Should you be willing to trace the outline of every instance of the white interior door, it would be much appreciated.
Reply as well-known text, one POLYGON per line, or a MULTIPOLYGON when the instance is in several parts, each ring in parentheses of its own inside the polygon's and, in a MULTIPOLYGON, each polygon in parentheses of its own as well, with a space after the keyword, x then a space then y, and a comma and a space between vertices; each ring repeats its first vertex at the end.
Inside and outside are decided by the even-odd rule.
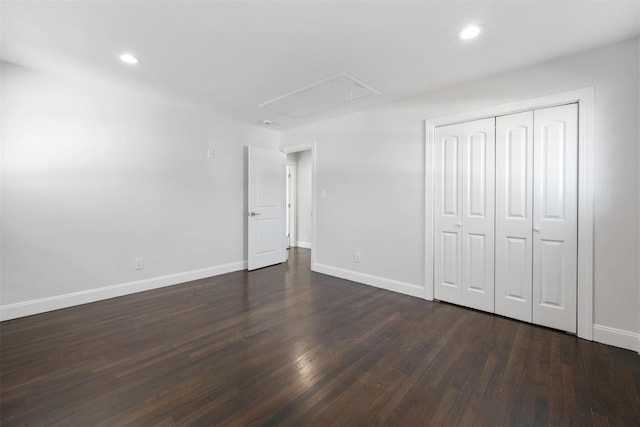
POLYGON ((577 134, 577 103, 562 106, 536 110, 534 114, 534 198, 533 221, 533 322, 542 325, 575 333, 577 329, 577 186, 578 173, 577 168, 578 145, 577 134))
POLYGON ((494 312, 494 180, 495 118, 481 120, 436 128, 436 177, 435 224, 434 295, 438 299, 490 312, 494 312))
POLYGON ((462 150, 462 124, 451 125, 435 128, 435 177, 434 272, 434 298, 462 305, 462 200, 460 162, 460 157, 462 150))
POLYGON ((495 118, 489 118, 465 123, 462 126, 462 155, 460 160, 462 176, 461 184, 462 195, 462 305, 494 313, 494 217, 495 147, 495 118))
POLYGON ((283 262, 286 258, 285 243, 286 239, 285 224, 285 174, 286 156, 283 152, 252 147, 248 147, 248 269, 252 270, 283 262))
POLYGON ((496 259, 495 270, 495 313, 528 322, 532 322, 532 273, 533 251, 532 234, 533 198, 532 194, 533 178, 533 111, 496 117, 496 214, 495 255, 496 259))

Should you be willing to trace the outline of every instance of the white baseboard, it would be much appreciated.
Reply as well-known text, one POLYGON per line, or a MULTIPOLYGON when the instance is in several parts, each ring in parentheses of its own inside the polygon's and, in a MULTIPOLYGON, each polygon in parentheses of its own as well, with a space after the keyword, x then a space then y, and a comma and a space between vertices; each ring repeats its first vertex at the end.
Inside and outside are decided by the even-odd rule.
POLYGON ((345 269, 317 263, 312 264, 312 271, 372 286, 395 292, 424 299, 424 287, 408 283, 380 277, 345 269))
POLYGON ((8 320, 40 313, 98 301, 187 282, 245 269, 247 268, 247 261, 241 261, 217 266, 157 277, 77 292, 0 306, 0 321, 8 320))
POLYGON ((304 248, 309 249, 311 249, 311 242, 300 241, 296 241, 296 247, 304 248))
POLYGON ((593 329, 593 340, 602 343, 634 351, 640 352, 640 334, 633 332, 622 330, 601 325, 594 324, 593 329))

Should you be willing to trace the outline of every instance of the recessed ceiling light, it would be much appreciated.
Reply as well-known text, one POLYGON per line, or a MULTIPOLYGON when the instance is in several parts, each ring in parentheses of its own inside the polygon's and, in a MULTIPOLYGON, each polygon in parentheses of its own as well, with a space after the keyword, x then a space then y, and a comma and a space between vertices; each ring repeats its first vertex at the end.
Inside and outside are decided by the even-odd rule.
POLYGON ((133 55, 128 53, 123 53, 125 54, 120 55, 120 60, 128 64, 135 65, 141 63, 140 59, 133 55))
POLYGON ((263 124, 266 125, 271 125, 272 123, 272 121, 267 119, 265 119, 264 121, 263 119, 263 124))
POLYGON ((479 26, 475 25, 468 25, 459 33, 459 37, 463 40, 469 40, 475 38, 480 34, 481 30, 479 26))

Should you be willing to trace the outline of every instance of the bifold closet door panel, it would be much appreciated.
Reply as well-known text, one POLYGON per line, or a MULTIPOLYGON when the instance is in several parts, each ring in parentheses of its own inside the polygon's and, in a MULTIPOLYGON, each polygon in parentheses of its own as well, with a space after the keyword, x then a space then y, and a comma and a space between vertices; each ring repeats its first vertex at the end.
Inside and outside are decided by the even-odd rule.
POLYGON ((467 122, 462 124, 462 155, 461 159, 462 187, 462 305, 485 311, 494 312, 494 224, 495 142, 495 118, 467 122))
POLYGON ((496 204, 495 219, 495 313, 528 322, 532 321, 532 273, 533 251, 532 231, 533 223, 533 147, 534 143, 533 126, 533 111, 496 117, 496 189, 495 198, 496 204))
POLYGON ((494 312, 494 217, 495 149, 495 118, 491 118, 460 124, 438 127, 435 131, 435 230, 434 253, 434 297, 438 299, 490 312, 494 312))
POLYGON ((462 124, 436 127, 434 153, 435 159, 434 254, 434 297, 439 300, 461 304, 462 294, 462 276, 461 272, 462 262, 462 201, 460 159, 462 151, 462 124))
POLYGON ((534 178, 533 245, 533 323, 575 333, 577 329, 577 224, 578 158, 577 103, 562 106, 536 110, 534 114, 534 178))

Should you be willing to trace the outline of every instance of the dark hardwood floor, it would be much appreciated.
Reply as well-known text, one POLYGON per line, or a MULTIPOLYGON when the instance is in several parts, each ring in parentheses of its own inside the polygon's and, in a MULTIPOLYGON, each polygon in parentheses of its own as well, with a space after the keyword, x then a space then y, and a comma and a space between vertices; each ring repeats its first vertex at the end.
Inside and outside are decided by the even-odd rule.
POLYGON ((571 335, 442 303, 433 303, 310 272, 309 250, 292 250, 290 263, 251 272, 237 272, 189 283, 0 323, 0 425, 138 426, 157 425, 397 425, 640 425, 640 356, 633 352, 581 340, 571 335))

